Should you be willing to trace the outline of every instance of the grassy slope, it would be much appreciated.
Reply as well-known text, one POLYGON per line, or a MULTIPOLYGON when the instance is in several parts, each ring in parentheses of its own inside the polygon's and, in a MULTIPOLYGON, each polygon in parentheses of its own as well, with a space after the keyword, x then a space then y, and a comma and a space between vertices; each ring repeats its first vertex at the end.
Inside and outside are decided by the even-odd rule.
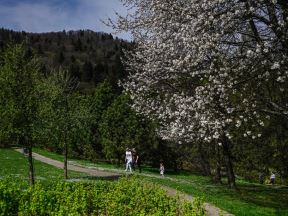
MULTIPOLYGON (((11 176, 18 179, 28 179, 28 165, 27 158, 22 154, 11 149, 0 149, 0 178, 11 176)), ((34 166, 36 181, 37 179, 46 180, 52 180, 59 179, 59 178, 63 179, 64 174, 62 169, 59 169, 47 164, 37 161, 34 160, 34 166)), ((87 174, 84 174, 70 171, 69 174, 72 177, 76 177, 87 176, 87 174)))
MULTIPOLYGON (((262 185, 238 180, 238 190, 233 190, 229 189, 224 185, 216 185, 211 183, 209 178, 201 176, 190 174, 186 172, 183 172, 177 175, 172 173, 167 174, 165 178, 159 178, 158 169, 152 169, 144 168, 144 177, 149 181, 172 187, 191 195, 203 197, 206 202, 212 203, 222 209, 237 215, 259 215, 268 216, 288 215, 288 188, 279 186, 272 187, 269 185, 262 185)), ((39 149, 34 149, 39 153, 44 155, 61 161, 63 160, 63 156, 59 155, 39 149)), ((95 167, 101 167, 105 169, 115 170, 117 166, 98 164, 94 164, 95 167)), ((73 160, 73 161, 83 165, 92 166, 93 163, 86 161, 73 160)), ((119 173, 124 169, 118 169, 119 173)))
MULTIPOLYGON (((79 160, 68 158, 68 161, 71 163, 77 163, 77 164, 90 167, 90 166, 93 167, 102 169, 113 170, 121 172, 121 171, 117 165, 104 163, 105 162, 99 162, 96 164, 90 161, 86 160, 79 160)), ((52 152, 38 148, 33 148, 33 152, 35 152, 42 155, 50 158, 56 160, 64 162, 64 156, 62 155, 56 154, 52 152)), ((123 164, 123 171, 125 167, 123 164)))
POLYGON ((207 202, 211 203, 220 208, 236 215, 259 215, 263 216, 282 215, 288 215, 288 189, 283 187, 273 188, 269 186, 263 186, 261 185, 238 181, 238 190, 229 189, 224 185, 218 185, 212 184, 208 178, 199 176, 186 176, 173 177, 169 176, 163 179, 148 177, 148 179, 154 182, 171 187, 192 195, 202 197, 207 202))

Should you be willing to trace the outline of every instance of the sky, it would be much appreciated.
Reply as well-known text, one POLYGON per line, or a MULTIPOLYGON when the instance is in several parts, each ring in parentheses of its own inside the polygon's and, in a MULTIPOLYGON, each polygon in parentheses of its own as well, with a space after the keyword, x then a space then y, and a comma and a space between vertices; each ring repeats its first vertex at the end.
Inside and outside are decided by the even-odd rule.
POLYGON ((127 14, 127 10, 119 0, 0 0, 0 27, 2 27, 18 31, 35 32, 49 32, 54 31, 89 29, 98 32, 104 32, 111 33, 115 36, 128 40, 131 40, 131 36, 127 33, 122 33, 114 34, 114 30, 102 23, 101 20, 106 20, 109 18, 116 20, 115 11, 122 15, 127 14))

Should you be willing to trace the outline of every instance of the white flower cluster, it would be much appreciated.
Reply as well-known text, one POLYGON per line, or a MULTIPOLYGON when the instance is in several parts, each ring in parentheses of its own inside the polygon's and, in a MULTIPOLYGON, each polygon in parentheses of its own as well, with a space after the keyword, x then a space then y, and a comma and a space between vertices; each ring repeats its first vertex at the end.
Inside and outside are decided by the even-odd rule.
MULTIPOLYGON (((265 103, 265 90, 268 82, 275 80, 279 85, 274 84, 274 88, 284 89, 283 84, 287 83, 288 60, 287 56, 288 44, 288 37, 287 32, 283 26, 288 26, 288 21, 283 19, 281 7, 273 8, 267 1, 259 0, 250 1, 212 0, 193 1, 179 0, 122 0, 125 4, 134 8, 130 15, 126 17, 120 17, 117 24, 113 25, 117 30, 130 31, 135 39, 136 47, 132 52, 127 52, 125 64, 127 69, 130 73, 129 79, 121 85, 129 92, 134 102, 133 109, 150 117, 159 119, 163 125, 159 132, 163 138, 178 141, 187 141, 200 140, 209 142, 222 136, 232 138, 229 132, 231 126, 239 128, 255 119, 260 122, 261 117, 258 111, 265 103), (278 20, 270 18, 273 11, 278 20)), ((243 134, 254 138, 262 136, 248 131, 243 134)), ((278 2, 271 0, 274 5, 278 2)), ((262 121, 259 125, 265 125, 262 121)))

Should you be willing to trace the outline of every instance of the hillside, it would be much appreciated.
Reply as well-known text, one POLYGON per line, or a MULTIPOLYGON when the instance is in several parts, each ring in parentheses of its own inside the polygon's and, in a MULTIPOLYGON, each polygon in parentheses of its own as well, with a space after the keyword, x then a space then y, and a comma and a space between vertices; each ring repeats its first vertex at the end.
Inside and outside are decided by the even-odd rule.
POLYGON ((94 32, 90 30, 69 31, 42 33, 36 33, 18 32, 1 28, 0 31, 0 51, 9 43, 20 43, 25 41, 30 49, 30 51, 36 54, 40 58, 42 65, 42 69, 44 73, 46 73, 52 70, 50 69, 62 67, 70 71, 71 74, 79 79, 80 83, 79 89, 84 92, 88 92, 94 88, 99 83, 106 80, 117 89, 117 84, 118 80, 126 76, 126 74, 120 60, 123 48, 128 49, 132 48, 132 44, 127 41, 118 38, 114 38, 111 34, 100 32, 94 32))

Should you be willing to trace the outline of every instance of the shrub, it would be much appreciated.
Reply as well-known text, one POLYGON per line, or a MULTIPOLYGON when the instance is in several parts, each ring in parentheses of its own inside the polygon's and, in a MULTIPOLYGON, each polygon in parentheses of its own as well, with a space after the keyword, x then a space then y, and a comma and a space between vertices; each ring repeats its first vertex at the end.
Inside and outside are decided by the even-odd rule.
POLYGON ((195 198, 194 206, 189 202, 184 202, 172 197, 168 197, 163 190, 154 185, 148 184, 136 178, 123 178, 116 182, 100 181, 92 182, 69 182, 61 181, 49 184, 45 184, 39 183, 31 187, 13 183, 13 181, 0 181, 0 215, 29 215, 33 216, 50 215, 100 215, 109 215, 113 216, 128 215, 168 215, 196 215, 204 215, 201 200, 195 198))
POLYGON ((21 195, 25 190, 24 191, 25 186, 27 189, 27 184, 22 183, 14 181, 13 180, 13 179, 9 177, 5 179, 0 181, 0 214, 1 216, 12 215, 17 215, 17 214, 19 203, 21 199, 21 195))

